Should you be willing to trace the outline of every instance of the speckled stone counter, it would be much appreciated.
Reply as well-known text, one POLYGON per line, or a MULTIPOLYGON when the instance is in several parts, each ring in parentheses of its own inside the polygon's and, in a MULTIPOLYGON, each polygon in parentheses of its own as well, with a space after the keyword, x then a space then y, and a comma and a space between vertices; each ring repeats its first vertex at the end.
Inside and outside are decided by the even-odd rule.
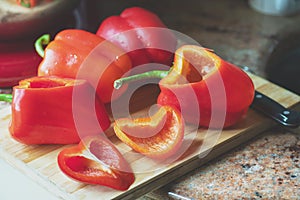
POLYGON ((171 192, 193 199, 285 199, 300 199, 300 134, 296 134, 277 127, 265 133, 223 156, 189 173, 175 182, 164 187, 145 196, 141 199, 168 199, 167 194, 171 192))

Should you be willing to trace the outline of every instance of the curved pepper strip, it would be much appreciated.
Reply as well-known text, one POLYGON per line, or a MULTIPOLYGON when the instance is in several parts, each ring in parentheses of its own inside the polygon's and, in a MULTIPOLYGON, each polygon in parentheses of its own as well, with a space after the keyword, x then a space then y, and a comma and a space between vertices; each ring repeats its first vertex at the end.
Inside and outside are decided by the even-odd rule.
POLYGON ((162 78, 159 83, 161 91, 156 102, 160 105, 169 105, 174 107, 181 111, 185 111, 186 114, 183 114, 185 121, 201 126, 215 128, 222 128, 231 126, 237 123, 246 113, 254 97, 254 86, 252 81, 246 73, 234 65, 222 59, 210 50, 194 45, 184 45, 175 52, 174 64, 169 73, 162 71, 147 72, 143 74, 125 78, 115 81, 115 86, 120 87, 124 83, 141 78, 150 77, 157 77, 162 78), (197 108, 191 101, 194 94, 197 108), (217 114, 217 118, 212 118, 213 114, 217 114), (198 108, 199 114, 199 118, 196 114, 198 108), (221 119, 217 119, 220 114, 221 119))
MULTIPOLYGON (((96 90, 97 94, 104 103, 109 103, 112 99, 112 95, 114 90, 113 85, 114 80, 122 77, 125 73, 131 69, 131 61, 128 55, 121 49, 112 43, 92 33, 83 30, 71 29, 67 29, 58 33, 55 37, 46 47, 44 54, 38 47, 37 49, 44 58, 40 64, 38 70, 38 76, 50 76, 52 75, 69 78, 75 78, 84 79, 90 82, 90 83, 96 90)), ((36 41, 42 44, 37 44, 36 47, 43 46, 43 36, 36 41)), ((122 90, 113 96, 115 98, 122 94, 122 90)))
POLYGON ((153 116, 144 118, 138 118, 134 119, 126 118, 117 119, 114 124, 114 130, 118 138, 137 152, 141 153, 149 157, 157 159, 166 159, 176 155, 183 141, 184 135, 184 123, 180 112, 176 109, 169 106, 162 106, 153 116))
POLYGON ((93 137, 88 137, 83 139, 78 145, 63 149, 58 156, 58 164, 61 170, 68 176, 78 181, 89 184, 94 184, 106 186, 118 190, 127 190, 134 181, 135 179, 134 175, 130 166, 115 146, 106 138, 102 136, 97 136, 93 137))
POLYGON ((133 66, 137 66, 148 63, 158 63, 170 66, 172 62, 177 43, 177 40, 173 34, 160 19, 155 13, 140 7, 131 7, 126 9, 118 16, 111 16, 102 21, 96 33, 98 35, 112 42, 125 50, 129 55, 132 61, 133 66))
POLYGON ((16 140, 22 143, 29 144, 65 144, 78 143, 81 137, 89 135, 96 135, 106 130, 110 125, 110 120, 103 104, 98 98, 91 98, 94 94, 94 89, 84 80, 78 80, 65 78, 51 77, 34 77, 20 81, 19 85, 13 88, 12 108, 12 117, 9 129, 11 136, 16 140), (78 122, 87 129, 85 133, 78 133, 76 126, 78 122), (74 114, 75 108, 81 115, 79 120, 75 121, 74 114), (75 99, 73 99, 73 90, 76 90, 78 94, 75 99), (96 113, 94 118, 93 113, 96 113))

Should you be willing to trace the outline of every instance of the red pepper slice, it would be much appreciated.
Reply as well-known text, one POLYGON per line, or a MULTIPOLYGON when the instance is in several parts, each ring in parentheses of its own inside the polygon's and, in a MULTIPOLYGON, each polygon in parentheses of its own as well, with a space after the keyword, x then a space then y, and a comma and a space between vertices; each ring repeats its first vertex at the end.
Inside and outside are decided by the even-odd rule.
MULTIPOLYGON (((49 76, 51 75, 69 78, 78 78, 88 80, 95 89, 102 102, 107 103, 111 101, 113 92, 113 83, 115 79, 122 77, 125 73, 131 69, 131 60, 125 52, 112 43, 92 33, 82 30, 72 29, 68 29, 60 32, 55 36, 54 40, 49 43, 45 49, 43 61, 39 64, 38 73, 39 76, 49 76)), ((117 92, 119 93, 112 97, 117 98, 123 92, 117 92)), ((37 42, 44 42, 40 38, 37 42)))
POLYGON ((128 77, 115 81, 115 86, 120 87, 123 83, 147 77, 155 77, 162 78, 159 84, 161 91, 156 102, 161 105, 167 105, 172 106, 185 113, 182 115, 186 121, 191 123, 206 127, 217 128, 222 128, 232 126, 242 119, 245 115, 254 97, 254 86, 250 77, 243 71, 234 65, 224 60, 211 51, 202 47, 194 45, 185 45, 175 51, 174 65, 169 72, 159 71, 147 72, 143 74, 128 77))
POLYGON ((181 117, 181 113, 176 109, 169 106, 162 106, 153 116, 144 118, 139 118, 133 119, 127 118, 117 119, 114 124, 114 129, 117 137, 129 146, 136 151, 145 155, 152 158, 159 159, 165 159, 170 157, 176 154, 182 143, 184 135, 184 123, 181 117))
POLYGON ((94 89, 84 80, 79 80, 55 77, 34 77, 20 81, 19 85, 13 88, 12 111, 12 119, 9 129, 12 137, 18 141, 27 144, 63 144, 78 143, 81 137, 88 135, 96 135, 107 129, 110 125, 110 120, 103 104, 97 97, 93 98, 96 95, 94 89), (81 128, 86 129, 84 134, 79 132, 77 127, 80 123, 81 128), (80 113, 80 117, 74 115, 75 111, 80 113), (73 97, 75 89, 78 95, 73 97))
POLYGON ((119 151, 117 149, 107 138, 100 136, 96 136, 94 137, 89 137, 82 140, 78 145, 63 149, 58 156, 58 164, 61 170, 68 176, 76 180, 84 183, 101 185, 113 188, 119 190, 127 190, 134 181, 135 179, 134 175, 130 166, 119 151))
POLYGON ((175 49, 177 44, 177 40, 172 33, 155 13, 140 7, 131 7, 126 9, 118 16, 111 16, 102 21, 96 33, 98 35, 112 42, 125 50, 129 55, 132 61, 133 66, 136 66, 148 63, 160 63, 169 66, 171 65, 173 58, 175 49))

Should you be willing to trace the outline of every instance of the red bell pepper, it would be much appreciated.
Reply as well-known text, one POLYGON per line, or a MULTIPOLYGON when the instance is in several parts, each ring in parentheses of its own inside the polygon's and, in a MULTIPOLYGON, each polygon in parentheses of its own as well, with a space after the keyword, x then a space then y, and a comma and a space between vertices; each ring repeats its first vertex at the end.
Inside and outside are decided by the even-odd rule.
POLYGON ((143 118, 138 118, 134 119, 126 118, 117 119, 114 124, 114 130, 118 138, 126 144, 136 151, 145 155, 149 157, 161 160, 164 159, 170 158, 178 153, 182 143, 184 134, 184 123, 180 112, 176 109, 169 106, 161 106, 154 116, 143 118))
POLYGON ((123 92, 118 92, 112 96, 114 90, 113 85, 114 80, 121 77, 128 71, 131 69, 131 61, 127 54, 120 48, 101 37, 89 32, 83 30, 70 29, 59 32, 55 37, 54 40, 47 45, 44 52, 43 51, 42 46, 48 43, 47 34, 38 39, 36 43, 36 48, 40 55, 44 57, 43 61, 39 64, 38 73, 39 76, 47 76, 52 75, 69 78, 76 78, 88 80, 92 86, 96 89, 97 94, 104 103, 110 102, 112 98, 116 98, 123 92))
POLYGON ((61 170, 69 177, 81 182, 89 184, 94 184, 101 185, 113 188, 119 190, 127 190, 134 181, 135 179, 134 175, 130 166, 118 150, 107 138, 100 136, 94 137, 89 137, 82 140, 78 145, 67 148, 61 151, 58 156, 58 164, 61 170))
POLYGON ((19 81, 37 75, 37 70, 38 66, 42 59, 40 57, 36 52, 31 42, 16 42, 12 43, 8 42, 2 42, 0 45, 0 87, 11 87, 18 84, 19 81))
POLYGON ((120 87, 123 83, 145 77, 157 77, 162 78, 159 83, 161 91, 156 102, 160 105, 168 105, 173 106, 182 112, 184 119, 188 122, 206 127, 218 128, 222 128, 231 126, 238 122, 246 113, 254 97, 254 86, 252 81, 246 73, 237 67, 221 58, 209 50, 195 45, 185 45, 178 49, 175 53, 174 65, 169 72, 165 71, 154 71, 121 79, 115 82, 115 87, 120 87))
POLYGON ((158 63, 170 66, 173 59, 175 49, 177 44, 177 40, 173 34, 160 19, 156 14, 148 10, 138 7, 126 8, 119 16, 111 16, 102 21, 96 33, 98 35, 112 42, 125 50, 129 55, 134 66, 136 66, 148 63, 158 63))
POLYGON ((11 136, 19 142, 27 144, 63 144, 78 143, 82 137, 89 135, 95 135, 99 134, 105 130, 110 126, 110 121, 103 104, 94 94, 94 89, 84 80, 53 77, 34 77, 20 81, 19 85, 13 88, 12 109, 12 117, 9 129, 11 136))

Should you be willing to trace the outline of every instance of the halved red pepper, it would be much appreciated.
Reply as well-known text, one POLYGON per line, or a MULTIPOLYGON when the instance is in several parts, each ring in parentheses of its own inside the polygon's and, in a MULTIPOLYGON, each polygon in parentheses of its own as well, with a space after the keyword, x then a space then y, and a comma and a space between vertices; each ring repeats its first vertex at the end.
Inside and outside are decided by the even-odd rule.
POLYGON ((165 159, 170 158, 180 151, 178 150, 181 146, 183 140, 184 132, 184 123, 180 112, 175 108, 168 106, 162 106, 153 116, 149 117, 132 119, 126 118, 117 119, 114 124, 114 130, 118 138, 137 152, 141 153, 149 157, 157 159, 165 159))
POLYGON ((96 33, 98 35, 112 42, 125 50, 129 55, 132 61, 133 66, 136 66, 148 63, 158 63, 170 66, 173 59, 175 49, 177 44, 177 40, 173 34, 155 13, 140 7, 131 7, 126 9, 118 16, 111 16, 102 21, 96 33))
POLYGON ((97 136, 93 137, 88 137, 83 139, 78 145, 74 146, 64 149, 59 153, 58 158, 58 164, 61 170, 68 176, 78 181, 89 184, 94 184, 101 185, 113 188, 119 190, 127 190, 134 181, 135 177, 129 164, 115 146, 106 138, 102 136, 97 136))
MULTIPOLYGON (((115 79, 119 78, 131 69, 131 61, 128 55, 121 49, 112 43, 92 33, 83 30, 71 29, 67 29, 58 33, 55 37, 46 47, 44 53, 41 47, 49 42, 49 36, 45 35, 38 39, 36 44, 37 50, 44 58, 40 64, 38 70, 38 76, 47 76, 52 75, 69 78, 75 78, 84 79, 90 82, 90 83, 96 90, 98 95, 102 101, 102 102, 107 103, 111 101, 114 88, 113 87, 113 83, 115 79)), ((123 92, 116 92, 112 97, 116 98, 123 92)))
POLYGON ((156 102, 161 105, 169 105, 174 107, 183 112, 183 116, 186 121, 195 124, 206 127, 217 128, 222 128, 234 125, 245 115, 254 97, 254 86, 252 81, 246 73, 234 65, 224 60, 218 56, 212 51, 202 47, 194 45, 185 45, 175 51, 175 57, 173 66, 169 72, 163 71, 153 71, 131 77, 127 77, 116 81, 115 84, 118 88, 124 83, 129 81, 147 77, 157 77, 162 78, 159 84, 161 91, 156 102))
POLYGON ((13 88, 12 108, 12 117, 9 129, 11 136, 19 142, 27 144, 63 144, 78 143, 82 137, 90 135, 98 135, 105 131, 110 125, 110 120, 107 114, 103 103, 95 96, 94 89, 84 80, 54 77, 34 77, 20 81, 19 85, 13 88))

